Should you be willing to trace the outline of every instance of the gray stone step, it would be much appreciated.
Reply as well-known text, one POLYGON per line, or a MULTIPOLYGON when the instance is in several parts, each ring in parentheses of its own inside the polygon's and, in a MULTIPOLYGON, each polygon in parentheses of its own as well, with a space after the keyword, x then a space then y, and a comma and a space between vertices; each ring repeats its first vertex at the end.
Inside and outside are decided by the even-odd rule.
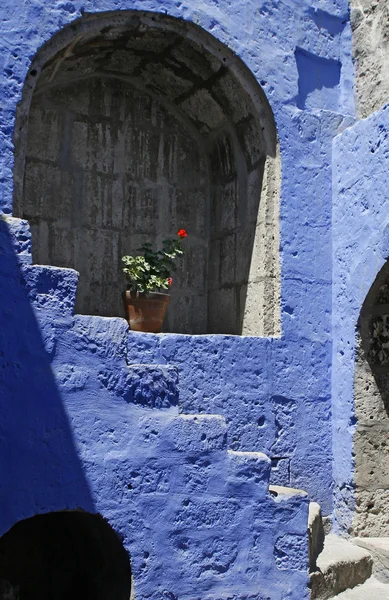
POLYGON ((367 537, 365 538, 355 538, 352 540, 354 544, 369 551, 373 559, 373 574, 376 579, 384 583, 389 584, 389 537, 367 537))
POLYGON ((389 585, 381 582, 372 577, 364 583, 337 595, 335 600, 389 600, 389 585))
POLYGON ((368 551, 330 533, 325 539, 323 552, 319 556, 317 560, 317 571, 310 574, 311 584, 311 598, 318 600, 325 600, 365 582, 372 575, 373 559, 368 551))

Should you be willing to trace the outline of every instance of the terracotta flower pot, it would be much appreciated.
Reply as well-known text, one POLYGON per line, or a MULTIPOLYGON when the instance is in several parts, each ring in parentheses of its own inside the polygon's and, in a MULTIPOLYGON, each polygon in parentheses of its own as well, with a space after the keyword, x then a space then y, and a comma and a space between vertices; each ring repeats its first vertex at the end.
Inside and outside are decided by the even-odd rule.
POLYGON ((129 323, 131 330, 145 332, 160 333, 167 308, 171 298, 168 294, 153 292, 147 294, 141 294, 137 292, 125 291, 123 294, 124 306, 127 320, 129 323))

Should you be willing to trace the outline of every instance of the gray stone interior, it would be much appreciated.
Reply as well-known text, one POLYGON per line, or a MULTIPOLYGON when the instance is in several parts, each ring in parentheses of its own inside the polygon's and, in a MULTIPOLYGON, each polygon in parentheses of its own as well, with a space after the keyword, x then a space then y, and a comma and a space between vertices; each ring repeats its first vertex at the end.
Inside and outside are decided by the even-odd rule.
POLYGON ((119 260, 123 254, 134 253, 145 240, 158 244, 181 228, 187 229, 186 251, 174 276, 165 331, 187 333, 222 333, 260 335, 279 335, 278 178, 276 137, 271 112, 258 85, 253 93, 230 68, 225 54, 210 51, 198 40, 158 26, 148 20, 123 23, 101 19, 88 30, 74 36, 60 49, 54 48, 51 58, 44 55, 30 69, 37 81, 20 105, 16 134, 15 215, 28 219, 32 225, 34 262, 76 268, 80 273, 76 312, 124 317, 120 292, 126 287, 119 260), (22 136, 23 122, 28 124, 27 140, 22 136))
POLYGON ((355 373, 355 405, 357 424, 354 440, 355 465, 356 505, 354 524, 354 532, 360 536, 389 536, 389 530, 389 265, 387 264, 378 276, 367 297, 361 312, 358 334, 358 346, 355 373))
POLYGON ((388 68, 389 58, 389 0, 351 0, 351 21, 353 33, 353 50, 356 73, 356 95, 357 111, 360 117, 366 117, 389 101, 389 72, 388 68))

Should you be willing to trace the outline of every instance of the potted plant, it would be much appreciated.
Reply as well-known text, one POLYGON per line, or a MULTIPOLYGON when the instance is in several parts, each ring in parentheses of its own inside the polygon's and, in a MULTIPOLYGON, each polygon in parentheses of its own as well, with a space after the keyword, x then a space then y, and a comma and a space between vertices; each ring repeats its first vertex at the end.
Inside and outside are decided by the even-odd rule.
POLYGON ((184 229, 180 229, 177 234, 177 238, 164 240, 162 244, 162 250, 153 251, 151 243, 145 243, 137 250, 143 254, 134 256, 127 255, 122 257, 123 271, 127 280, 127 290, 123 293, 123 297, 126 316, 132 330, 137 331, 160 333, 164 318, 170 299, 169 293, 164 293, 172 284, 172 273, 176 268, 175 261, 178 256, 183 254, 182 241, 188 235, 184 229))

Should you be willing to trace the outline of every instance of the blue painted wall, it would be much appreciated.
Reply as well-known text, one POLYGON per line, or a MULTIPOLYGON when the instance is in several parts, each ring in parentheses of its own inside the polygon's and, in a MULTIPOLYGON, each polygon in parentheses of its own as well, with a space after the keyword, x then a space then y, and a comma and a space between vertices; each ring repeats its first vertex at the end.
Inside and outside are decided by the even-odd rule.
POLYGON ((389 173, 388 169, 389 151, 389 105, 351 127, 336 139, 334 145, 333 251, 333 412, 334 474, 337 524, 340 529, 347 531, 351 524, 354 505, 353 478, 353 436, 355 425, 354 392, 355 329, 363 303, 370 288, 387 258, 387 227, 389 223, 388 206, 389 173))
MULTIPOLYGON (((333 493, 331 400, 332 326, 332 139, 353 122, 351 40, 348 7, 346 0, 236 2, 151 0, 126 3, 120 0, 61 2, 5 0, 0 25, 1 101, 4 109, 0 116, 0 210, 12 214, 13 172, 13 126, 27 71, 38 49, 57 32, 86 12, 133 9, 161 12, 196 23, 237 53, 262 85, 275 116, 282 160, 281 211, 282 337, 277 339, 212 336, 157 336, 128 333, 124 320, 72 316, 76 279, 73 271, 20 265, 29 261, 27 226, 17 221, 1 222, 1 342, 2 378, 0 383, 2 410, 1 463, 2 505, 0 529, 5 532, 16 520, 39 512, 77 506, 104 514, 121 534, 131 552, 139 597, 213 597, 296 599, 306 598, 306 497, 270 497, 267 491, 271 463, 264 456, 239 453, 266 452, 273 460, 272 481, 305 489, 330 515, 333 493)), ((341 146, 336 146, 339 175, 341 146)), ((349 477, 351 465, 347 464, 345 477, 349 477)))
MULTIPOLYGON (((227 421, 220 415, 186 414, 185 402, 181 405, 177 367, 164 365, 130 365, 127 356, 129 340, 132 336, 124 319, 72 316, 77 278, 73 270, 31 265, 28 228, 25 221, 3 218, 0 222, 1 275, 0 280, 0 311, 2 326, 0 335, 1 461, 1 500, 0 533, 7 531, 15 522, 38 513, 77 508, 102 514, 120 535, 131 556, 137 598, 174 599, 266 598, 274 600, 307 598, 307 534, 308 496, 283 489, 269 491, 270 459, 260 452, 238 452, 228 449, 227 421)), ((140 335, 138 352, 143 341, 140 335)))

